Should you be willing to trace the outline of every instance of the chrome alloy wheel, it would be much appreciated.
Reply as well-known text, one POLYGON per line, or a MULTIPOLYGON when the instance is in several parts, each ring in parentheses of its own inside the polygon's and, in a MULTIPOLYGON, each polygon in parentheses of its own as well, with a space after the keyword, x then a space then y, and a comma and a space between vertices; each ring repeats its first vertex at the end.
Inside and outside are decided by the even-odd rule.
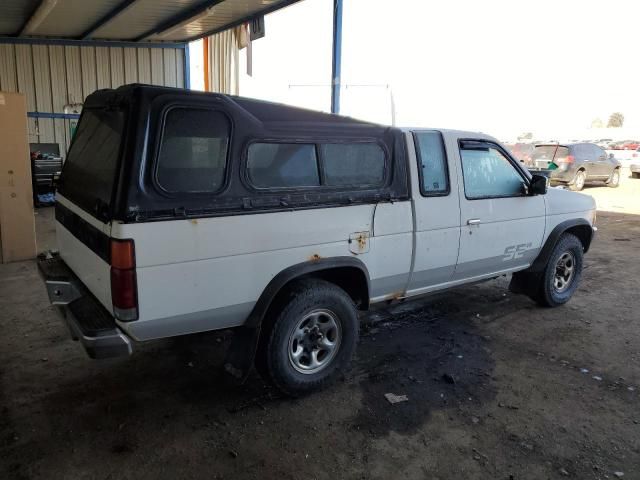
POLYGON ((559 293, 562 293, 569 288, 575 275, 575 258, 573 252, 567 251, 561 255, 556 264, 553 282, 554 289, 559 293))
POLYGON ((288 345, 288 358, 294 369, 303 374, 314 374, 326 368, 331 362, 339 350, 342 334, 340 322, 334 313, 325 309, 316 309, 309 313, 300 320, 290 334, 288 345))

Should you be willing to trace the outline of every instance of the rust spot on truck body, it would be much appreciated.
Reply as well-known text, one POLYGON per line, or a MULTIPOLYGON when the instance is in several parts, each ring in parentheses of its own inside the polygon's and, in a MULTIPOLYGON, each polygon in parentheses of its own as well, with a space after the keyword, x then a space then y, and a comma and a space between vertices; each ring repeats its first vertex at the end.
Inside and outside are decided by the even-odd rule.
POLYGON ((403 291, 397 291, 399 292, 394 292, 386 296, 385 299, 386 302, 390 303, 398 301, 404 301, 406 298, 406 293, 403 291))
POLYGON ((367 253, 369 250, 369 243, 370 233, 366 231, 362 232, 357 232, 350 234, 349 239, 349 249, 352 253, 357 254, 367 253))
POLYGON ((318 254, 316 253, 312 255, 307 259, 311 262, 315 262, 319 261, 322 257, 318 254))

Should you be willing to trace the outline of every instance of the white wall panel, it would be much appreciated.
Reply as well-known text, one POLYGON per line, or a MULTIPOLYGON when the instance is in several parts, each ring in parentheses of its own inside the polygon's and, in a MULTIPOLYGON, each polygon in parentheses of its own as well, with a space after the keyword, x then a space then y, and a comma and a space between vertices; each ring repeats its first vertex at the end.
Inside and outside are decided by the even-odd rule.
POLYGON ((96 66, 95 47, 80 47, 81 57, 81 71, 82 85, 83 99, 93 92, 97 89, 96 74, 96 66))
POLYGON ((140 83, 151 84, 151 70, 150 49, 146 48, 139 48, 138 51, 138 79, 140 83))
POLYGON ((158 49, 151 49, 151 83, 155 85, 164 85, 164 67, 163 54, 162 50, 158 49))
POLYGON ((75 46, 65 46, 65 56, 66 74, 68 90, 68 101, 72 104, 82 103, 84 99, 82 90, 81 60, 79 47, 75 46))
POLYGON ((176 63, 176 86, 180 88, 184 88, 184 51, 175 51, 176 63))
POLYGON ((26 98, 27 109, 31 111, 35 110, 36 106, 35 91, 33 65, 32 49, 31 45, 15 45, 16 55, 16 68, 18 85, 17 86, 19 92, 25 94, 26 98))
POLYGON ((111 88, 111 83, 110 52, 108 47, 96 47, 96 64, 97 84, 97 88, 100 89, 111 88))
MULTIPOLYGON (((33 61, 31 47, 30 45, 15 45, 17 82, 17 88, 19 92, 24 94, 26 98, 27 110, 32 111, 36 110, 35 89, 33 74, 33 61)), ((29 141, 34 142, 38 141, 38 128, 35 119, 29 118, 28 123, 29 141)))
POLYGON ((138 78, 137 69, 137 57, 135 48, 124 48, 124 60, 125 84, 136 83, 138 78))
MULTIPOLYGON (((83 103, 86 96, 97 89, 116 88, 127 83, 139 82, 170 86, 184 87, 184 51, 180 49, 165 49, 144 47, 80 46, 70 46, 39 44, 16 44, 0 43, 0 91, 18 91, 26 95, 28 112, 55 113, 64 113, 65 105, 83 103)), ((66 119, 28 118, 29 142, 55 142, 59 144, 61 152, 65 152, 70 142, 70 121, 66 119)))
POLYGON ((119 47, 115 47, 110 49, 110 56, 111 62, 110 66, 111 70, 111 88, 117 88, 125 83, 124 64, 124 60, 123 49, 119 47))
POLYGON ((0 90, 5 91, 13 92, 17 91, 17 76, 15 58, 15 49, 13 45, 7 44, 0 44, 0 90))
MULTIPOLYGON (((33 45, 32 48, 34 77, 36 97, 36 111, 49 112, 53 111, 51 85, 51 79, 49 59, 49 50, 47 45, 33 45)), ((49 142, 55 142, 54 128, 53 119, 47 119, 42 118, 37 119, 38 133, 39 138, 49 142)))
POLYGON ((170 50, 166 49, 168 50, 163 50, 164 64, 164 86, 176 87, 176 57, 175 50, 170 50))
MULTIPOLYGON (((51 75, 52 108, 51 112, 64 112, 64 106, 69 103, 68 99, 65 57, 65 51, 63 46, 57 46, 51 45, 49 48, 49 63, 51 75)), ((63 119, 53 119, 55 142, 59 143, 61 153, 66 152, 69 140, 69 136, 63 119)))

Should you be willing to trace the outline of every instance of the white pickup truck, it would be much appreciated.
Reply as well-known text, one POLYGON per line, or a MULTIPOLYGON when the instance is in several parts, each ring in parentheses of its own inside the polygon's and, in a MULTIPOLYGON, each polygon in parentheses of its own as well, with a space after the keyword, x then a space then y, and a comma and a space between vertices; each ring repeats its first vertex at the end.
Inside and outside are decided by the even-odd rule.
POLYGON ((532 175, 493 138, 479 133, 434 129, 400 129, 250 99, 131 84, 116 90, 101 90, 88 97, 62 173, 56 207, 58 252, 42 255, 39 264, 52 303, 61 307, 72 334, 94 358, 131 354, 136 342, 219 329, 236 329, 224 368, 235 378, 242 380, 253 365, 286 394, 299 395, 325 385, 350 363, 358 337, 358 312, 376 303, 396 301, 512 273, 512 291, 527 294, 545 307, 566 303, 577 288, 594 231, 595 207, 592 197, 558 189, 549 189, 545 176, 532 175))

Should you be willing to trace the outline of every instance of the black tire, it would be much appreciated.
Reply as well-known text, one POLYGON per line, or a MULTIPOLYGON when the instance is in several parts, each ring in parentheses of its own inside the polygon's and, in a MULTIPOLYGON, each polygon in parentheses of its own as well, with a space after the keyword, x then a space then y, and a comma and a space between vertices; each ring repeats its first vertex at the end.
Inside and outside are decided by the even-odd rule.
POLYGON ((640 179, 640 172, 632 172, 631 176, 636 179, 640 179))
POLYGON ((587 178, 586 174, 584 170, 579 170, 576 174, 573 181, 569 185, 570 190, 575 191, 581 191, 584 187, 587 178))
POLYGON ((621 169, 617 168, 612 172, 612 174, 607 182, 607 185, 612 188, 616 188, 619 187, 620 183, 620 170, 621 169))
POLYGON ((572 296, 578 287, 581 277, 583 266, 584 249, 582 243, 575 235, 568 233, 564 233, 560 238, 554 248, 543 273, 539 278, 539 285, 536 293, 532 298, 539 304, 546 307, 557 307, 567 302, 572 296), (572 259, 573 274, 565 284, 564 288, 557 288, 558 283, 562 283, 560 277, 565 278, 558 269, 559 262, 563 257, 572 259))
MULTIPOLYGON (((334 284, 320 279, 307 279, 293 283, 278 300, 278 305, 266 327, 257 359, 261 364, 256 366, 262 375, 284 394, 294 397, 303 395, 323 388, 333 381, 348 368, 356 347, 359 331, 359 323, 356 306, 351 298, 345 291, 334 284), (303 373, 299 370, 304 367, 304 355, 298 360, 290 358, 291 340, 296 346, 295 333, 300 331, 300 322, 315 315, 319 315, 318 326, 322 323, 323 315, 339 326, 335 333, 334 342, 339 338, 335 351, 330 357, 325 357, 326 363, 319 371, 303 373)), ((315 358, 319 360, 322 352, 317 349, 315 358)), ((310 364, 312 355, 305 353, 310 364)), ((317 339, 310 340, 305 337, 305 342, 312 342, 317 339)), ((301 339, 300 348, 304 345, 301 339)))

